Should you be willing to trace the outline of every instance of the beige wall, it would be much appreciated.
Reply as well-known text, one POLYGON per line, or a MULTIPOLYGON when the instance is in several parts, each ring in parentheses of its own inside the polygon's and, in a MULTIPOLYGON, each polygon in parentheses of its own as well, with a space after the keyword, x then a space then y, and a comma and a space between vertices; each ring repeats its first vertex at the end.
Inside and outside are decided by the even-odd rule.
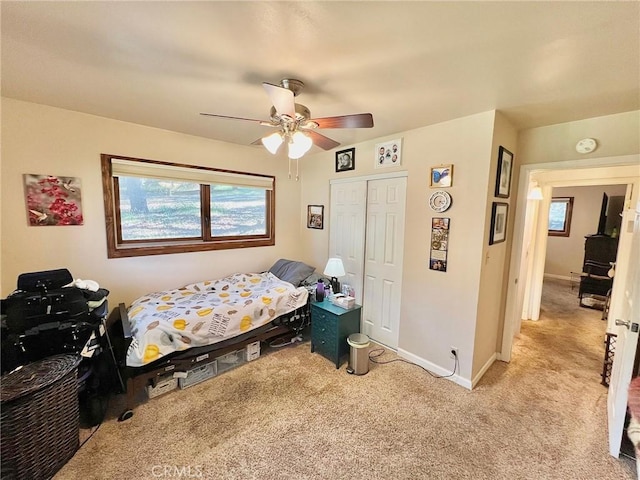
POLYGON ((67 267, 75 278, 93 279, 110 291, 109 301, 112 308, 119 302, 129 303, 144 293, 217 277, 240 271, 264 271, 279 257, 296 258, 302 254, 296 226, 299 218, 300 184, 287 179, 287 162, 285 158, 271 156, 260 148, 244 147, 69 111, 2 98, 1 237, 1 289, 3 298, 15 289, 17 277, 20 273, 67 267), (106 153, 276 175, 276 246, 268 247, 116 259, 107 259, 105 225, 99 156, 106 153), (27 222, 22 177, 24 173, 73 176, 81 178, 84 226, 29 227, 27 222))
POLYGON ((633 111, 624 113, 592 118, 584 120, 536 128, 521 131, 518 136, 519 161, 522 165, 591 158, 613 157, 640 153, 640 111, 633 111), (598 142, 598 148, 590 154, 580 154, 575 151, 575 144, 582 138, 595 138, 598 142))
POLYGON ((450 346, 458 347, 460 359, 459 377, 466 386, 477 380, 496 352, 503 324, 506 282, 517 193, 518 165, 577 159, 573 147, 578 139, 590 136, 599 140, 598 156, 638 153, 638 111, 525 131, 518 133, 500 113, 491 111, 405 132, 356 145, 356 170, 335 173, 335 151, 316 153, 300 160, 301 182, 287 179, 287 160, 281 156, 274 157, 260 149, 234 145, 14 100, 2 99, 1 237, 1 290, 4 297, 13 290, 19 273, 56 268, 69 268, 76 278, 94 279, 111 291, 110 304, 127 303, 144 293, 240 271, 263 271, 280 257, 299 259, 322 269, 327 260, 329 235, 329 180, 401 171, 408 173, 404 265, 399 349, 445 371, 454 366, 449 356, 450 346), (107 260, 99 153, 109 153, 276 175, 276 246, 234 250, 107 260), (28 227, 24 204, 22 178, 23 173, 77 176, 82 180, 85 225, 75 227, 28 227), (499 144, 515 153, 507 242, 488 247, 489 226, 499 144), (441 216, 428 208, 430 166, 453 163, 452 208, 441 216), (435 215, 451 218, 447 273, 428 270, 430 222, 435 215), (374 153, 375 143, 403 137, 403 165, 387 169, 375 169, 374 153), (325 229, 306 229, 306 213, 308 204, 325 205, 325 229))
POLYGON ((517 131, 503 115, 497 112, 495 119, 492 148, 490 158, 488 190, 486 194, 485 227, 482 258, 482 267, 480 279, 473 359, 472 380, 476 382, 487 367, 492 363, 501 341, 505 310, 509 261, 517 195, 519 156, 517 150, 517 131), (494 197, 497 172, 498 152, 501 145, 514 154, 514 160, 509 199, 494 197), (491 225, 492 202, 504 202, 509 204, 506 241, 492 245, 488 242, 491 225))
MULTIPOLYGON (((302 209, 305 213, 307 204, 325 204, 325 221, 329 218, 329 181, 334 178, 357 177, 401 170, 408 172, 407 189, 404 264, 399 342, 400 349, 449 371, 454 366, 448 354, 451 346, 459 348, 461 378, 469 382, 471 377, 478 305, 478 293, 483 255, 488 236, 487 223, 487 191, 493 192, 493 160, 494 154, 493 135, 495 112, 491 111, 378 139, 356 145, 356 167, 354 171, 335 173, 333 152, 320 153, 302 160, 302 209), (444 214, 436 214, 428 206, 429 194, 435 190, 429 188, 429 168, 441 164, 454 164, 453 186, 448 190, 453 199, 452 208, 444 214), (446 273, 429 270, 430 221, 435 215, 451 218, 448 260, 448 269, 446 273), (374 144, 401 137, 403 141, 402 166, 385 169, 375 169, 374 144)), ((328 254, 329 226, 326 221, 324 230, 304 230, 300 236, 307 249, 305 255, 307 261, 324 265, 328 254)), ((496 332, 491 332, 488 338, 495 338, 496 332)), ((503 260, 496 258, 496 265, 503 260)), ((500 292, 501 286, 493 285, 500 292)))
POLYGON ((552 189, 553 197, 574 197, 573 210, 569 237, 549 236, 547 240, 547 249, 544 273, 569 278, 572 272, 581 272, 584 258, 584 248, 585 236, 597 233, 598 225, 603 193, 607 193, 610 196, 625 196, 627 185, 603 185, 601 186, 560 187, 552 189))

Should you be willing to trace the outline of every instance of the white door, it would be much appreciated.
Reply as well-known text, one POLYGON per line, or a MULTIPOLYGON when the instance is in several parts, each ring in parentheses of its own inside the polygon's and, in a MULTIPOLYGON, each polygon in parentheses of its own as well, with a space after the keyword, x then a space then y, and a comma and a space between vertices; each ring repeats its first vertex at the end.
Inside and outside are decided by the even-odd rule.
POLYGON ((393 349, 397 349, 399 328, 404 240, 405 216, 406 177, 368 181, 365 260, 364 267, 364 289, 362 319, 362 331, 372 339, 393 349))
POLYGON ((631 242, 630 256, 624 291, 623 307, 620 314, 616 320, 616 324, 620 324, 617 328, 617 335, 607 403, 608 415, 609 445, 611 455, 617 458, 619 456, 627 408, 628 390, 632 375, 638 339, 638 330, 640 326, 640 201, 636 207, 635 218, 633 211, 627 210, 623 219, 622 228, 629 228, 629 224, 633 221, 633 231, 631 242))
POLYGON ((367 182, 363 180, 351 182, 331 184, 330 236, 329 243, 329 257, 336 257, 342 259, 345 268, 346 276, 339 279, 340 282, 348 284, 354 288, 355 292, 356 303, 362 304, 362 285, 364 270, 363 264, 364 252, 367 182))

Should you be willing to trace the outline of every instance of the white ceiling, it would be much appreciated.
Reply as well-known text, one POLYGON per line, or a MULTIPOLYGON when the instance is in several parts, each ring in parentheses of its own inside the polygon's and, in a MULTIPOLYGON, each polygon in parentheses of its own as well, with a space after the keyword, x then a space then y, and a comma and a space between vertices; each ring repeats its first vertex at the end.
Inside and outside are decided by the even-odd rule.
POLYGON ((521 129, 640 109, 640 2, 320 2, 56 2, 1 2, 2 96, 19 99, 244 145, 270 132, 256 123, 200 117, 200 112, 267 120, 271 104, 260 82, 278 83, 284 77, 302 79, 307 86, 296 101, 308 106, 314 118, 372 112, 375 124, 373 129, 325 129, 323 134, 347 145, 493 109, 501 110, 521 129))

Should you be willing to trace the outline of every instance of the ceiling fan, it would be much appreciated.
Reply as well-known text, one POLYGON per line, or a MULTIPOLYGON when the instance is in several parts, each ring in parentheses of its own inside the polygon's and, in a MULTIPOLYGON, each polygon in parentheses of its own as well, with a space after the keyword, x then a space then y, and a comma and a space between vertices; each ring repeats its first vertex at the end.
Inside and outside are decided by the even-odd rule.
POLYGON ((314 144, 325 150, 330 150, 341 144, 317 132, 316 129, 351 128, 373 128, 373 118, 371 113, 366 113, 319 118, 311 118, 310 110, 304 105, 295 103, 294 98, 304 89, 304 84, 301 80, 285 78, 281 80, 280 85, 276 85, 264 82, 262 84, 273 105, 270 112, 270 120, 266 121, 207 113, 200 113, 206 116, 256 122, 264 126, 278 128, 278 131, 252 142, 255 145, 263 144, 271 154, 276 154, 281 144, 286 142, 288 147, 288 158, 293 159, 300 159, 314 144))

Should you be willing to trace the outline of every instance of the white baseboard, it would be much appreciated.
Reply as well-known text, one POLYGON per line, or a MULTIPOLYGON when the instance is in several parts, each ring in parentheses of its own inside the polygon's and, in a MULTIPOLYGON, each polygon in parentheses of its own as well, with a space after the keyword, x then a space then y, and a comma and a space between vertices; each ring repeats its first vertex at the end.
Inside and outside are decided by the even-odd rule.
POLYGON ((401 357, 426 369, 434 374, 445 377, 449 380, 469 390, 472 390, 472 382, 469 380, 462 377, 458 374, 455 374, 449 377, 446 376, 451 374, 451 370, 445 369, 438 365, 432 363, 407 351, 398 348, 397 354, 401 357))
POLYGON ((544 277, 563 280, 570 281, 572 280, 570 276, 557 275, 557 274, 544 273, 544 277))
POLYGON ((497 355, 498 354, 494 353, 485 364, 475 377, 473 378, 472 383, 472 388, 474 388, 478 382, 490 367, 497 359, 497 355))

